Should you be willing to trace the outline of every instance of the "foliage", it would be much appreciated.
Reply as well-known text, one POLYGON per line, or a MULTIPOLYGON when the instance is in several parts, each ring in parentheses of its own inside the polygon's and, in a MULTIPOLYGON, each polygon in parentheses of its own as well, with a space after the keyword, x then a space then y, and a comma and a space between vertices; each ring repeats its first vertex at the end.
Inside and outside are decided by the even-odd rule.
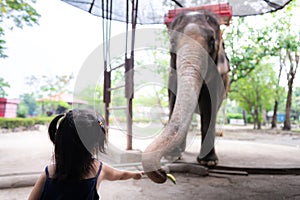
POLYGON ((243 119, 243 115, 240 113, 227 113, 227 118, 229 122, 230 120, 231 119, 243 119))
POLYGON ((271 54, 268 42, 271 36, 268 33, 269 30, 264 27, 262 28, 255 25, 257 24, 250 24, 254 17, 242 18, 234 17, 232 20, 231 26, 224 30, 224 41, 226 48, 226 52, 228 57, 230 61, 230 83, 236 82, 240 79, 247 77, 250 72, 258 65, 259 65, 263 58, 270 54, 271 54))
MULTIPOLYGON (((86 106, 96 108, 102 110, 100 109, 104 108, 103 97, 103 83, 99 83, 95 85, 97 86, 89 86, 84 89, 77 94, 75 94, 75 97, 82 100, 87 102, 88 105, 86 106)), ((102 113, 104 113, 103 111, 102 113)))
MULTIPOLYGON (((230 120, 231 119, 243 119, 243 114, 241 113, 227 113, 226 118, 227 116, 227 121, 229 124, 230 120)), ((253 116, 251 115, 247 115, 246 117, 247 123, 253 123, 254 121, 253 116)))
POLYGON ((25 103, 24 102, 20 102, 20 103, 17 108, 17 117, 24 118, 28 115, 29 111, 29 109, 25 103))
POLYGON ((262 110, 271 110, 274 96, 273 95, 273 89, 275 85, 275 73, 270 64, 262 64, 256 67, 251 73, 249 73, 247 78, 242 78, 237 82, 232 84, 232 91, 230 94, 230 98, 236 100, 239 104, 247 113, 251 113, 256 121, 259 129, 262 121, 262 110))
POLYGON ((292 101, 292 113, 299 118, 300 116, 300 87, 295 87, 294 89, 292 101))
POLYGON ((5 93, 5 88, 9 88, 10 86, 10 84, 4 80, 4 79, 0 77, 0 98, 5 98, 7 95, 6 91, 5 93))
POLYGON ((35 118, 30 118, 34 120, 34 124, 46 125, 50 123, 52 121, 53 117, 33 117, 35 118))
POLYGON ((34 118, 0 118, 0 128, 9 129, 14 129, 20 127, 30 128, 34 125, 40 124, 42 125, 49 124, 53 118, 54 117, 36 117, 34 118))
POLYGON ((28 85, 31 90, 31 93, 32 97, 36 98, 40 98, 42 99, 40 103, 39 104, 41 108, 42 106, 42 114, 46 113, 45 112, 57 113, 65 112, 63 111, 70 108, 70 106, 65 102, 59 101, 55 101, 47 98, 66 93, 68 93, 68 87, 70 83, 74 77, 72 73, 71 75, 57 75, 53 77, 46 76, 38 77, 34 76, 34 75, 27 77, 26 78, 26 85, 28 85))
MULTIPOLYGON (((252 79, 248 77, 256 67, 261 65, 263 61, 267 59, 272 62, 279 60, 279 64, 274 65, 274 67, 282 67, 282 71, 285 71, 288 83, 288 96, 284 95, 285 90, 279 85, 280 74, 278 74, 278 78, 274 85, 275 87, 270 87, 269 90, 273 90, 275 99, 279 106, 279 112, 286 111, 286 116, 289 116, 289 112, 292 99, 291 95, 293 87, 293 83, 298 65, 299 57, 300 35, 299 26, 294 26, 295 21, 299 19, 294 15, 299 7, 294 0, 282 10, 260 16, 241 18, 233 18, 231 26, 226 30, 224 35, 225 41, 226 51, 230 60, 231 68, 231 89, 236 90, 237 84, 242 85, 246 88, 246 85, 250 86, 249 82, 252 83, 252 79), (283 101, 286 100, 286 105, 283 109, 283 101)), ((248 103, 239 103, 242 107, 248 110, 253 109, 248 103)), ((249 87, 248 90, 253 89, 253 94, 247 94, 250 95, 254 95, 256 89, 249 87)), ((231 97, 236 96, 236 91, 235 94, 230 94, 231 97)), ((263 116, 257 116, 257 119, 261 119, 263 116)))
MULTIPOLYGON (((280 85, 277 89, 278 91, 278 103, 279 101, 278 113, 284 113, 285 111, 286 96, 286 92, 285 87, 281 86, 280 85)), ((276 98, 276 96, 273 97, 276 98)))
MULTIPOLYGON (((127 104, 125 96, 125 87, 121 87, 121 88, 114 90, 111 91, 111 106, 116 107, 120 106, 124 106, 127 104)), ((119 87, 123 85, 125 85, 125 81, 124 68, 120 68, 111 72, 111 88, 114 88, 119 87)))
MULTIPOLYGON (((144 64, 142 60, 139 64, 141 67, 141 73, 147 74, 148 74, 156 77, 153 77, 153 82, 155 79, 159 79, 159 82, 155 83, 151 83, 144 88, 142 88, 146 91, 141 95, 138 97, 140 98, 135 100, 135 103, 138 104, 145 106, 150 106, 156 105, 162 108, 164 107, 168 107, 168 87, 167 89, 168 84, 169 70, 170 61, 169 54, 166 55, 166 52, 162 52, 157 50, 158 49, 151 49, 146 52, 149 56, 148 57, 150 63, 153 63, 149 66, 144 64)), ((142 74, 137 75, 140 76, 138 75, 142 76, 142 74)))
POLYGON ((0 127, 3 128, 7 129, 11 129, 19 127, 24 127, 28 128, 34 125, 34 120, 30 118, 0 118, 0 127))
POLYGON ((62 93, 67 92, 68 92, 68 87, 70 83, 73 79, 74 78, 73 74, 69 75, 57 75, 53 77, 47 76, 45 76, 37 77, 33 75, 28 77, 26 77, 26 84, 30 87, 32 91, 31 91, 34 96, 38 98, 43 98, 48 97, 62 93))
POLYGON ((285 9, 281 12, 274 14, 273 16, 276 20, 273 25, 274 29, 273 37, 276 38, 276 42, 273 48, 276 55, 280 60, 280 64, 283 68, 286 73, 287 87, 288 88, 287 92, 285 112, 285 118, 284 125, 283 129, 287 130, 291 130, 291 124, 290 119, 292 107, 293 97, 293 87, 294 81, 299 64, 300 29, 299 26, 293 26, 293 20, 298 20, 296 16, 293 15, 298 11, 299 7, 296 3, 296 1, 292 1, 291 4, 287 5, 285 9))
POLYGON ((5 30, 6 28, 13 29, 13 27, 23 28, 24 25, 31 26, 38 23, 38 20, 40 16, 37 12, 32 6, 32 4, 36 2, 35 0, 0 0, 0 58, 4 58, 8 56, 4 54, 5 47, 3 46, 5 43, 5 39, 4 41, 3 37, 5 34, 5 30))
POLYGON ((20 117, 26 117, 27 115, 34 116, 36 114, 37 104, 36 100, 35 99, 32 94, 24 94, 20 96, 20 100, 21 100, 20 104, 18 106, 17 115, 20 117))
POLYGON ((47 114, 47 116, 51 116, 53 114, 58 114, 63 113, 67 110, 71 108, 71 107, 68 103, 61 101, 50 101, 46 100, 44 101, 38 102, 39 108, 40 106, 42 110, 41 113, 43 115, 47 114))

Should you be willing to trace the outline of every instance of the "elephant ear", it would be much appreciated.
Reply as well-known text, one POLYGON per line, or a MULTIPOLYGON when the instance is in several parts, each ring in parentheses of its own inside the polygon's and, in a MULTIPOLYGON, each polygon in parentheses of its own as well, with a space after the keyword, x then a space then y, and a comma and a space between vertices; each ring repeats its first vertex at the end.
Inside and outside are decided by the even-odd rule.
POLYGON ((220 33, 220 38, 218 51, 217 68, 219 73, 221 74, 225 74, 229 72, 230 68, 229 60, 228 59, 225 52, 224 44, 222 36, 222 30, 220 33))

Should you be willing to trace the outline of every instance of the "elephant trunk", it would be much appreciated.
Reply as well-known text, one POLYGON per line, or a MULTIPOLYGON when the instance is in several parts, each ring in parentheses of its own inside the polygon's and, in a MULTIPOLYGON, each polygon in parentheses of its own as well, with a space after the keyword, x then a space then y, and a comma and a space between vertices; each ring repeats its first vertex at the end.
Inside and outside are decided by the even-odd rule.
POLYGON ((202 87, 203 81, 207 71, 207 52, 201 45, 193 40, 193 42, 185 41, 182 44, 177 51, 177 78, 178 82, 177 89, 177 94, 173 112, 169 122, 163 131, 145 150, 142 157, 142 164, 145 172, 151 180, 157 183, 164 183, 166 180, 166 173, 161 168, 160 161, 163 156, 173 151, 183 143, 186 137, 193 114, 198 103, 198 99, 201 87, 202 87))

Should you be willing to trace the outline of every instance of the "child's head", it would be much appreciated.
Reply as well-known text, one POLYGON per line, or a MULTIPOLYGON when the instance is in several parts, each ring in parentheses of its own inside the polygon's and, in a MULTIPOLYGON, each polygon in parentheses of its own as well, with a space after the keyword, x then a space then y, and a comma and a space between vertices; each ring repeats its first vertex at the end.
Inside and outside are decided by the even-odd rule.
POLYGON ((55 176, 60 180, 66 180, 82 178, 91 169, 93 160, 93 154, 98 150, 104 153, 104 146, 106 141, 106 137, 103 117, 92 110, 82 109, 75 109, 63 114, 56 116, 51 122, 48 130, 49 136, 54 145, 56 170, 55 176))

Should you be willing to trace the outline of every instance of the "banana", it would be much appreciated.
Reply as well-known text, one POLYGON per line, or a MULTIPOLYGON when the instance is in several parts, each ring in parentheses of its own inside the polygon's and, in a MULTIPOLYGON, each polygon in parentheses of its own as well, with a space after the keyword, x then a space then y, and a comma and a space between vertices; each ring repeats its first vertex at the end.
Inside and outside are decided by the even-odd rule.
POLYGON ((172 184, 176 184, 176 179, 172 174, 168 173, 166 175, 168 179, 169 179, 174 183, 172 184))

